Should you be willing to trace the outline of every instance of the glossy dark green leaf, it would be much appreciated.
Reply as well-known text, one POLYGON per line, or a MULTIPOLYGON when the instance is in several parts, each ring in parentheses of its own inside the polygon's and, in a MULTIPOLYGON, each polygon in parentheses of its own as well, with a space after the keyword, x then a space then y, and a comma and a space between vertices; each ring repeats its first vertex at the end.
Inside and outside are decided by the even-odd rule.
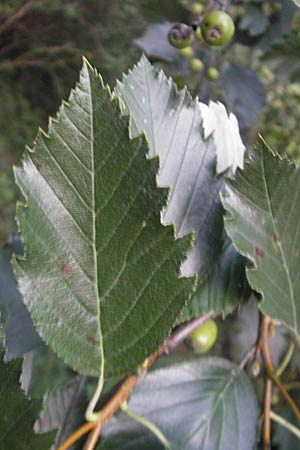
MULTIPOLYGON (((171 450, 255 450, 258 428, 258 407, 255 393, 245 373, 234 364, 226 360, 218 358, 202 358, 191 361, 179 363, 167 368, 157 369, 147 375, 138 385, 132 394, 129 403, 129 408, 136 413, 146 418, 156 425, 168 440, 171 450)), ((160 450, 165 448, 157 439, 153 437, 148 429, 120 413, 106 425, 103 431, 104 437, 98 450, 139 450, 143 449, 160 450)))
POLYGON ((21 355, 41 345, 43 342, 35 330, 29 313, 23 302, 22 297, 17 288, 16 282, 12 272, 11 264, 12 252, 22 253, 22 247, 18 239, 12 237, 7 242, 0 250, 0 305, 1 321, 3 325, 3 330, 5 339, 6 353, 5 358, 8 360, 21 355))
POLYGON ((49 450, 54 440, 55 433, 49 433, 42 435, 38 435, 34 433, 33 428, 35 421, 38 417, 41 407, 41 402, 36 400, 31 400, 27 399, 21 389, 19 381, 20 377, 22 361, 20 360, 14 361, 7 364, 3 363, 3 353, 0 359, 0 403, 1 407, 0 426, 0 450, 49 450))
POLYGON ((197 289, 192 299, 186 307, 182 316, 182 320, 184 321, 210 311, 214 311, 215 315, 221 314, 225 316, 230 313, 249 298, 251 292, 245 275, 246 258, 239 254, 235 249, 229 239, 226 239, 219 257, 210 274, 197 289))
POLYGON ((68 101, 62 105, 56 119, 50 121, 48 134, 39 131, 33 150, 27 150, 23 159, 23 167, 16 169, 16 179, 28 203, 19 206, 17 216, 25 247, 26 258, 17 258, 15 268, 19 287, 38 331, 49 346, 69 365, 82 374, 105 378, 121 375, 133 370, 161 345, 170 332, 191 292, 194 282, 192 278, 178 278, 180 267, 191 245, 191 235, 175 240, 173 227, 160 225, 160 212, 167 199, 167 190, 156 188, 157 160, 147 160, 148 147, 144 137, 129 139, 128 118, 121 116, 118 99, 113 99, 108 88, 104 87, 101 78, 91 66, 85 61, 79 82, 68 101))
POLYGON ((163 213, 163 222, 169 224, 174 222, 177 236, 182 236, 191 230, 195 230, 195 245, 181 269, 184 275, 190 275, 197 272, 200 280, 205 276, 215 261, 221 249, 221 240, 223 229, 223 212, 219 196, 219 191, 223 184, 223 179, 215 175, 216 153, 212 138, 203 139, 203 120, 198 101, 192 99, 186 90, 178 91, 174 82, 166 77, 163 72, 158 72, 144 56, 139 63, 118 83, 117 90, 124 103, 124 111, 130 112, 131 122, 131 134, 135 136, 144 131, 149 143, 151 156, 160 155, 160 168, 157 178, 158 186, 171 186, 168 204, 163 213))
POLYGON ((257 75, 251 70, 244 66, 230 63, 226 63, 222 72, 222 80, 224 87, 224 93, 227 105, 228 105, 230 110, 237 116, 241 128, 254 126, 257 122, 259 113, 260 113, 265 103, 265 94, 264 87, 257 75))
POLYGON ((243 172, 238 172, 235 180, 227 182, 223 200, 224 207, 228 210, 229 216, 225 223, 227 232, 239 252, 253 261, 255 267, 247 269, 247 276, 251 287, 262 295, 262 301, 259 307, 263 313, 285 324, 296 333, 300 334, 300 278, 299 274, 300 242, 300 172, 299 168, 287 160, 273 154, 262 139, 257 145, 243 172))

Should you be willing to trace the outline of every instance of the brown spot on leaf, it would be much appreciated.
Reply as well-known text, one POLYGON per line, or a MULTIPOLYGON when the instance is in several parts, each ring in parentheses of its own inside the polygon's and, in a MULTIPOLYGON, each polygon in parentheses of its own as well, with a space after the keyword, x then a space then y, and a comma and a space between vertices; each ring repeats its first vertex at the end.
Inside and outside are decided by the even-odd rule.
POLYGON ((265 256, 265 252, 264 251, 261 247, 255 246, 255 250, 256 254, 260 257, 264 257, 265 256))
POLYGON ((275 233, 273 236, 273 241, 276 243, 280 242, 279 241, 279 236, 275 233))
POLYGON ((36 161, 33 162, 37 170, 40 171, 42 167, 42 164, 36 161))
POLYGON ((61 272, 65 275, 71 272, 72 268, 69 264, 63 264, 61 267, 61 272))
POLYGON ((96 341, 94 337, 92 336, 88 336, 87 338, 87 342, 92 345, 95 345, 96 341))

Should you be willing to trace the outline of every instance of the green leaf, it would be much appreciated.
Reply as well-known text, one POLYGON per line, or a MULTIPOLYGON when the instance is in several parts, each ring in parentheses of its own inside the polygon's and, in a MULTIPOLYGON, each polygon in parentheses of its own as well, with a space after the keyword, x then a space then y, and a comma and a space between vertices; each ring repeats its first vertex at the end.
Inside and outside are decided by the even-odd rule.
POLYGON ((21 255, 22 249, 20 245, 20 241, 12 237, 0 250, 0 305, 1 321, 3 328, 5 339, 6 352, 5 359, 9 360, 32 350, 42 344, 41 339, 35 330, 30 316, 24 304, 21 296, 17 288, 16 282, 11 269, 10 263, 13 251, 17 251, 21 255))
POLYGON ((185 321, 210 311, 214 311, 215 315, 221 314, 225 316, 235 310, 240 304, 245 302, 249 297, 251 292, 246 278, 245 271, 246 259, 235 250, 230 240, 226 239, 219 257, 211 273, 208 277, 197 289, 195 294, 184 310, 181 320, 185 321))
POLYGON ((227 232, 239 252, 253 261, 255 268, 247 268, 247 276, 251 287, 262 295, 262 302, 259 307, 263 313, 286 324, 290 329, 299 334, 300 330, 299 320, 300 310, 300 285, 299 266, 300 244, 299 206, 300 202, 300 177, 299 168, 287 160, 274 155, 262 139, 257 145, 243 172, 237 172, 236 180, 227 182, 223 200, 224 207, 231 213, 225 224, 227 232))
POLYGON ((223 179, 215 174, 216 156, 215 147, 212 139, 203 139, 203 120, 198 100, 194 101, 186 90, 178 92, 175 83, 153 67, 146 58, 142 57, 139 63, 117 84, 117 91, 123 99, 125 112, 130 112, 131 122, 131 132, 134 137, 144 131, 148 140, 150 148, 150 156, 160 155, 160 168, 157 178, 158 186, 170 186, 171 190, 167 207, 163 210, 163 222, 167 224, 174 223, 177 236, 182 236, 191 230, 195 230, 195 245, 181 269, 182 275, 190 275, 197 272, 200 282, 211 268, 217 257, 221 248, 221 240, 223 228, 222 208, 219 196, 219 191, 223 184, 223 179))
POLYGON ((41 406, 40 401, 27 399, 21 390, 19 382, 22 360, 13 361, 6 365, 3 361, 3 353, 0 359, 0 387, 1 385, 0 396, 1 413, 0 424, 0 450, 11 450, 15 449, 22 450, 49 450, 54 439, 55 433, 48 433, 44 435, 36 435, 33 430, 34 423, 38 416, 41 406))
POLYGON ((74 378, 74 372, 60 359, 57 356, 49 347, 43 345, 33 351, 28 353, 24 356, 22 371, 22 386, 28 396, 38 398, 43 398, 46 392, 55 389, 64 385, 72 379, 74 378))
MULTIPOLYGON (((44 398, 44 406, 40 418, 35 426, 35 430, 39 433, 44 433, 49 431, 58 429, 57 436, 56 434, 54 449, 58 447, 78 428, 84 423, 84 415, 87 403, 86 392, 86 377, 78 376, 68 383, 56 389, 49 391, 44 398)), ((79 442, 78 443, 70 447, 70 450, 81 449, 83 444, 79 442)))
POLYGON ((23 168, 16 169, 16 180, 27 200, 27 205, 19 206, 17 216, 25 245, 26 258, 17 258, 15 266, 19 287, 37 329, 43 338, 63 360, 81 374, 107 378, 127 373, 135 369, 164 342, 177 320, 194 284, 194 279, 178 278, 180 265, 191 245, 191 235, 175 241, 173 227, 161 226, 160 212, 166 201, 167 191, 156 187, 157 160, 147 161, 148 147, 144 138, 129 139, 128 119, 120 115, 118 99, 112 99, 108 88, 104 87, 101 78, 88 63, 84 63, 79 83, 67 102, 63 104, 56 119, 50 121, 48 134, 39 131, 33 150, 27 150, 23 160, 23 168))
MULTIPOLYGON (((188 362, 182 362, 171 367, 155 370, 147 375, 138 385, 132 394, 128 405, 131 410, 149 420, 159 428, 171 444, 172 450, 255 450, 258 428, 258 409, 256 397, 252 387, 244 372, 236 365, 226 360, 218 358, 201 358, 188 362)), ((103 439, 99 449, 138 450, 143 449, 160 450, 164 448, 151 434, 148 429, 120 414, 112 418, 104 428, 103 433, 103 439)))

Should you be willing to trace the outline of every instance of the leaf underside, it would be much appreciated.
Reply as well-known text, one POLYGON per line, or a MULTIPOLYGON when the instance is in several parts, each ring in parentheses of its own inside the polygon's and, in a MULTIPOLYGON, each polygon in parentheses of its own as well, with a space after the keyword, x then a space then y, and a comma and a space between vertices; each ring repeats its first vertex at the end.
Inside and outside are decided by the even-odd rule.
POLYGON ((175 224, 176 236, 182 236, 193 229, 195 234, 195 243, 187 259, 182 266, 181 271, 182 275, 189 276, 198 273, 199 284, 214 264, 222 245, 223 220, 222 216, 223 210, 219 196, 219 192, 223 185, 223 177, 216 177, 216 153, 212 138, 203 139, 203 121, 198 100, 193 100, 187 90, 178 91, 175 83, 153 67, 144 55, 140 61, 117 85, 117 93, 121 96, 125 113, 130 112, 131 135, 136 136, 143 131, 146 135, 150 149, 150 156, 160 155, 160 166, 157 178, 158 186, 171 186, 168 203, 163 212, 163 222, 167 224, 175 224))
MULTIPOLYGON (((168 440, 172 450, 255 450, 258 427, 258 409, 256 397, 252 387, 244 372, 231 362, 218 358, 202 358, 188 362, 182 362, 165 369, 157 369, 147 375, 145 379, 141 381, 132 394, 128 405, 131 410, 149 420, 157 426, 168 440)), ((142 449, 161 450, 165 448, 148 429, 119 413, 104 428, 102 442, 98 450, 138 450, 142 449)))
POLYGON ((16 179, 28 203, 19 207, 17 216, 25 247, 26 259, 16 258, 15 267, 19 288, 32 315, 36 328, 46 342, 66 362, 81 374, 111 377, 132 371, 161 345, 170 332, 190 294, 194 279, 178 278, 180 266, 191 245, 191 235, 175 241, 173 227, 160 225, 160 212, 166 201, 167 190, 156 188, 157 159, 147 160, 148 147, 143 137, 129 139, 128 118, 120 116, 118 99, 112 99, 109 89, 104 87, 101 78, 91 66, 85 62, 80 77, 80 82, 72 92, 68 102, 62 105, 56 119, 50 121, 48 134, 39 131, 33 150, 27 150, 23 160, 23 167, 16 169, 16 179))
POLYGON ((262 295, 262 301, 259 307, 263 313, 286 324, 290 329, 299 334, 300 330, 300 223, 300 168, 286 160, 274 155, 262 140, 258 144, 243 172, 238 173, 235 181, 228 181, 224 194, 223 203, 230 215, 226 222, 226 230, 238 251, 254 262, 255 268, 247 268, 247 276, 251 287, 262 295))

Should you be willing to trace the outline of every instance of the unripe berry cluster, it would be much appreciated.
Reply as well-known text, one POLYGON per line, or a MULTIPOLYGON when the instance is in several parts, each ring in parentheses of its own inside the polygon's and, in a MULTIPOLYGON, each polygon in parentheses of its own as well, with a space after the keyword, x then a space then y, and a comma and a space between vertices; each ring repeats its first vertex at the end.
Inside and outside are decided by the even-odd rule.
MULTIPOLYGON (((204 68, 204 63, 196 55, 195 49, 205 43, 211 46, 222 46, 226 44, 230 41, 234 34, 235 27, 232 19, 230 15, 222 10, 204 11, 203 5, 198 2, 186 4, 187 9, 195 16, 195 20, 192 26, 182 23, 176 23, 170 30, 168 34, 168 38, 171 45, 178 49, 178 53, 181 57, 189 60, 188 66, 192 72, 201 72, 204 68)), ((219 78, 219 73, 217 69, 213 67, 207 67, 205 73, 207 78, 211 80, 215 80, 219 78)))

